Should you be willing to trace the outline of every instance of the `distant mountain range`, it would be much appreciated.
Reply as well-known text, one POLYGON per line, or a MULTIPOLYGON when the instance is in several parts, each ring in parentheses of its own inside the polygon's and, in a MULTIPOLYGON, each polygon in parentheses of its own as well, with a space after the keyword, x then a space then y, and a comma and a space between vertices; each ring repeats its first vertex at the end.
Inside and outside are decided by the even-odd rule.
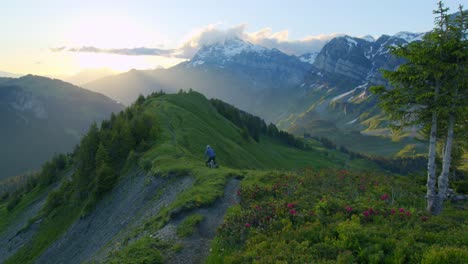
POLYGON ((219 98, 247 111, 260 116, 269 122, 274 122, 282 128, 300 135, 304 133, 320 136, 328 135, 332 131, 352 131, 371 135, 388 136, 385 122, 378 118, 381 113, 376 107, 376 102, 367 89, 373 85, 388 85, 381 75, 380 69, 394 69, 404 61, 389 54, 388 47, 403 44, 421 39, 424 33, 400 32, 392 36, 384 35, 375 40, 371 35, 360 38, 341 35, 331 40, 317 53, 310 53, 299 56, 288 55, 276 49, 269 49, 235 38, 203 47, 198 51, 192 59, 168 69, 163 69, 140 71, 134 70, 121 74, 100 79, 84 85, 85 88, 104 94, 129 106, 141 94, 145 95, 155 91, 176 92, 181 89, 193 89, 211 97, 219 98), (316 125, 322 126, 318 130, 316 125))
POLYGON ((281 113, 277 106, 287 104, 288 89, 294 87, 304 79, 311 65, 302 61, 297 57, 288 55, 276 49, 267 49, 235 38, 224 42, 202 47, 192 60, 179 64, 171 68, 142 71, 133 70, 122 74, 101 79, 84 85, 83 87, 99 92, 127 105, 131 104, 140 94, 145 95, 155 91, 162 90, 169 92, 176 92, 181 89, 193 89, 201 92, 210 97, 220 98, 243 109, 261 115, 268 120, 272 120, 281 113))
POLYGON ((65 81, 79 86, 96 80, 104 77, 111 76, 115 74, 115 72, 110 69, 104 68, 100 68, 96 69, 85 69, 73 75, 62 78, 58 78, 65 81))
POLYGON ((0 119, 2 129, 0 131, 0 179, 31 170, 37 169, 55 153, 69 152, 81 138, 93 121, 99 121, 108 117, 111 112, 117 112, 123 109, 123 106, 103 95, 95 93, 61 81, 37 76, 28 75, 20 78, 0 78, 0 119))
POLYGON ((22 76, 21 74, 17 74, 3 71, 0 71, 0 79, 1 77, 12 78, 17 78, 22 76))

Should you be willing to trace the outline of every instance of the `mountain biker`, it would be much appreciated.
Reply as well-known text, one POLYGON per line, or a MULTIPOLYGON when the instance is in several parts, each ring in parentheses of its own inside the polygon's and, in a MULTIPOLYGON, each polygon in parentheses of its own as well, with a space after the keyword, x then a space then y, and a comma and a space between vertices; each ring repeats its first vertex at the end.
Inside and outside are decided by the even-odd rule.
POLYGON ((208 166, 210 162, 211 161, 212 161, 216 164, 215 158, 216 156, 215 151, 209 146, 211 145, 207 145, 206 148, 205 155, 204 153, 204 158, 208 156, 209 159, 206 161, 206 165, 208 166))

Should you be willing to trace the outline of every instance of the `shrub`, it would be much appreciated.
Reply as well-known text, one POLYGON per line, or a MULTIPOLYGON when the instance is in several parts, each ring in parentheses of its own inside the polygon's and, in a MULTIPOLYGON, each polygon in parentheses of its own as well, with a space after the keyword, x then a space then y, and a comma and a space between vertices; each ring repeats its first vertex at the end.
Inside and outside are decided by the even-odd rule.
POLYGON ((468 259, 468 251, 466 248, 446 247, 434 247, 427 251, 424 255, 421 263, 424 264, 461 264, 465 263, 468 259))
POLYGON ((177 234, 181 237, 186 237, 192 235, 196 226, 204 219, 204 216, 199 214, 193 214, 193 215, 186 217, 182 223, 177 227, 177 234))
POLYGON ((145 237, 141 239, 128 246, 121 251, 115 252, 109 258, 105 263, 116 264, 124 263, 147 264, 155 264, 164 263, 164 259, 162 253, 161 255, 160 249, 167 248, 167 245, 162 244, 159 240, 148 237, 145 237))
POLYGON ((11 199, 7 205, 7 209, 8 211, 12 211, 20 202, 22 198, 22 195, 18 194, 14 195, 12 199, 11 199))

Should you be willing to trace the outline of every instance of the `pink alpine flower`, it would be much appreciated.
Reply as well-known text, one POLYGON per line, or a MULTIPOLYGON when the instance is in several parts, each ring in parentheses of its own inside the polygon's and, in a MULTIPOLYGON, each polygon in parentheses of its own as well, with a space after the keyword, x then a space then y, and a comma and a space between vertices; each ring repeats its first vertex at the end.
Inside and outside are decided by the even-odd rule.
POLYGON ((421 221, 426 222, 428 219, 428 217, 426 216, 422 216, 421 219, 421 221))
POLYGON ((409 216, 411 216, 411 212, 410 211, 406 211, 406 215, 409 216))
POLYGON ((347 212, 352 212, 353 208, 349 206, 348 206, 345 208, 347 212))
POLYGON ((383 201, 388 199, 389 197, 389 195, 388 194, 384 194, 380 197, 381 201, 382 199, 383 201))
POLYGON ((291 215, 297 215, 297 211, 294 209, 293 209, 289 211, 291 215))
POLYGON ((369 215, 370 215, 368 211, 364 211, 363 214, 365 217, 369 217, 369 215))
POLYGON ((295 206, 295 204, 293 203, 288 203, 287 206, 287 208, 294 208, 295 206))
POLYGON ((391 209, 391 214, 395 214, 396 212, 396 210, 395 209, 391 209))
POLYGON ((403 208, 399 208, 399 212, 402 213, 406 212, 405 211, 403 208))
POLYGON ((250 228, 251 227, 250 223, 246 223, 245 226, 246 228, 250 228))

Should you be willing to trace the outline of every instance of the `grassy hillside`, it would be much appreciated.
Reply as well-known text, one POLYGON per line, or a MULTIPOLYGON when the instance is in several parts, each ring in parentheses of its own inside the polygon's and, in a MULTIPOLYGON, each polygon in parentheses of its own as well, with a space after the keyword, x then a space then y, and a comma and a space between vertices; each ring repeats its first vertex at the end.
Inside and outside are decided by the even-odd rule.
MULTIPOLYGON (((256 170, 288 170, 309 165, 315 168, 344 167, 355 169, 376 167, 373 163, 361 160, 350 160, 348 155, 324 148, 317 142, 301 149, 284 144, 284 138, 263 133, 256 139, 245 133, 245 129, 237 126, 219 113, 209 100, 199 93, 192 92, 170 95, 156 94, 146 99, 141 98, 131 107, 106 121, 99 127, 94 125, 71 156, 70 162, 53 171, 55 175, 61 175, 61 186, 49 194, 43 208, 30 224, 38 220, 40 224, 31 239, 10 258, 6 263, 29 263, 38 257, 80 217, 92 217, 94 208, 106 197, 111 197, 114 186, 137 171, 144 171, 146 175, 157 177, 177 177, 177 175, 189 175, 195 178, 194 185, 180 194, 174 201, 152 218, 145 220, 146 232, 152 228, 156 230, 171 219, 172 211, 185 211, 211 204, 223 194, 224 185, 232 175, 256 174, 256 170), (222 168, 214 170, 205 167, 203 156, 206 144, 211 144, 217 153, 217 160, 222 168)), ((27 207, 29 198, 18 193, 5 198, 0 207, 2 214, 9 215, 6 219, 5 226, 14 221, 14 215, 10 215, 6 207, 14 199, 18 199, 17 206, 10 209, 12 213, 27 207)), ((40 193, 45 187, 38 186, 36 192, 40 193)))
MULTIPOLYGON (((75 262, 94 260, 121 263, 131 260, 136 263, 163 263, 171 259, 167 257, 185 253, 184 244, 154 238, 167 223, 181 223, 177 231, 190 239, 190 233, 198 234, 197 227, 215 216, 206 213, 203 208, 211 208, 225 192, 228 185, 235 194, 236 186, 232 179, 244 178, 243 189, 254 184, 265 186, 277 181, 283 175, 309 176, 297 168, 309 168, 306 170, 343 169, 351 171, 383 171, 374 162, 326 147, 316 140, 311 139, 301 144, 276 130, 274 126, 264 126, 261 120, 222 103, 208 100, 201 94, 194 92, 182 92, 178 94, 155 94, 147 98, 141 97, 129 108, 110 118, 99 126, 92 126, 71 156, 61 156, 43 168, 42 179, 46 184, 33 184, 28 189, 32 195, 23 195, 20 189, 16 194, 9 195, 0 201, 0 215, 7 216, 0 221, 0 244, 5 240, 5 234, 23 211, 58 181, 61 185, 49 194, 41 210, 21 229, 24 234, 30 234, 21 247, 15 246, 5 263, 59 262, 73 254, 75 262), (203 154, 208 143, 215 149, 220 169, 205 168, 203 154), (132 207, 122 207, 127 203, 132 207)), ((312 206, 318 196, 327 193, 346 192, 346 186, 333 186, 334 178, 325 174, 308 182, 310 196, 296 197, 312 206)), ((214 243, 215 250, 210 260, 232 259, 229 254, 242 251, 245 239, 227 246, 219 244, 223 232, 214 243)), ((364 208, 367 197, 356 194, 349 202, 359 196, 359 209, 364 208)), ((234 209, 230 217, 242 216, 249 208, 234 209)), ((411 200, 408 205, 420 210, 421 200, 411 200)), ((253 203, 258 197, 254 196, 252 201, 242 195, 242 207, 244 202, 253 203)), ((418 186, 413 195, 421 191, 422 184, 404 182, 418 186)), ((371 182, 373 175, 367 174, 366 178, 371 182)), ((280 192, 274 198, 283 199, 280 192)))

